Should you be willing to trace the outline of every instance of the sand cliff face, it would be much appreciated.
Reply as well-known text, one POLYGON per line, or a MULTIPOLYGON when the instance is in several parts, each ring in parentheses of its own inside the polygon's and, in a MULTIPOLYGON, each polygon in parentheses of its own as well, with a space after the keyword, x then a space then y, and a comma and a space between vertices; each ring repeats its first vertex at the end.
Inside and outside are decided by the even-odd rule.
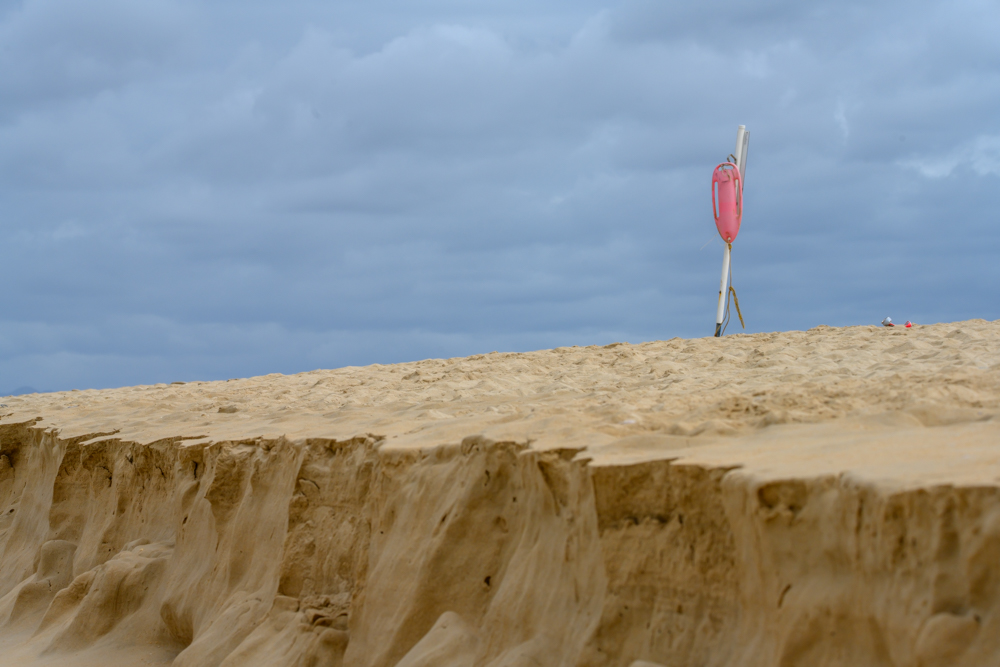
POLYGON ((903 666, 986 665, 1000 660, 1000 324, 977 321, 893 331, 865 327, 473 357, 249 379, 6 398, 0 421, 0 665, 174 664, 387 667, 565 665, 903 666))

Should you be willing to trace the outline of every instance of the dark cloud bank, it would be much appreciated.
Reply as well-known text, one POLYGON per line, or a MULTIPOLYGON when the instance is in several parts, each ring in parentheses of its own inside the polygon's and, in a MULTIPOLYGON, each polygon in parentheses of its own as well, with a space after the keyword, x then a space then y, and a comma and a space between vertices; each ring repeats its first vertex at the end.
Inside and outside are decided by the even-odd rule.
POLYGON ((1000 12, 995 3, 807 3, 761 0, 725 14, 715 4, 674 2, 410 3, 189 3, 101 0, 0 3, 0 270, 5 288, 0 316, 0 391, 26 385, 50 390, 227 377, 484 352, 711 334, 722 247, 710 219, 709 182, 712 167, 732 151, 738 122, 751 130, 744 227, 734 249, 734 278, 751 332, 876 322, 886 315, 921 322, 1000 317, 1000 214, 1000 12))

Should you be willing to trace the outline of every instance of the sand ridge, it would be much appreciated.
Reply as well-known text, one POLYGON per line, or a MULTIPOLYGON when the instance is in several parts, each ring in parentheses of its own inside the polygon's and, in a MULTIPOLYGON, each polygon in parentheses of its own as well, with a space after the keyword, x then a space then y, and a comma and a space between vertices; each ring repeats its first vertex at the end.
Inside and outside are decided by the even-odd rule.
POLYGON ((5 397, 0 408, 0 644, 9 664, 360 665, 633 665, 979 665, 1000 657, 1000 470, 1000 322, 972 321, 905 328, 867 326, 510 353, 231 380, 5 397))
POLYGON ((987 418, 1000 410, 1000 339, 996 323, 973 321, 903 329, 869 326, 709 338, 547 350, 525 353, 500 353, 381 366, 355 367, 233 380, 67 392, 5 398, 5 421, 40 417, 71 438, 80 433, 98 433, 113 422, 119 436, 147 443, 159 437, 218 438, 255 431, 262 436, 352 436, 365 431, 420 443, 422 434, 449 430, 441 422, 452 421, 466 434, 484 429, 509 430, 540 442, 548 436, 617 437, 646 433, 692 436, 739 435, 774 424, 808 423, 905 410, 926 426, 987 418))

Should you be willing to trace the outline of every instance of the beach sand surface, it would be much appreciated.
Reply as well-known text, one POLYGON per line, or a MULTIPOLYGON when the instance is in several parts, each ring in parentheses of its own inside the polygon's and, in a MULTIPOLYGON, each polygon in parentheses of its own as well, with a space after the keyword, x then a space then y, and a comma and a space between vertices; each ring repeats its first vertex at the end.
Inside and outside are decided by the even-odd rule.
POLYGON ((903 328, 865 326, 484 355, 241 379, 40 394, 0 399, 0 665, 445 667, 514 666, 955 667, 1000 664, 1000 322, 970 321, 903 328))

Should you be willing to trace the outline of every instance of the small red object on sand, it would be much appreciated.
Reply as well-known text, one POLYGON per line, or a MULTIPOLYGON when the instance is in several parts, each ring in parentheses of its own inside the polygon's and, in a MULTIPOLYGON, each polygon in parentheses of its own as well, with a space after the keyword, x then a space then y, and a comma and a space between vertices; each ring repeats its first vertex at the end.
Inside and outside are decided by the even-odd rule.
POLYGON ((905 325, 903 325, 907 328, 911 328, 912 327, 912 323, 910 321, 906 321, 905 325))

